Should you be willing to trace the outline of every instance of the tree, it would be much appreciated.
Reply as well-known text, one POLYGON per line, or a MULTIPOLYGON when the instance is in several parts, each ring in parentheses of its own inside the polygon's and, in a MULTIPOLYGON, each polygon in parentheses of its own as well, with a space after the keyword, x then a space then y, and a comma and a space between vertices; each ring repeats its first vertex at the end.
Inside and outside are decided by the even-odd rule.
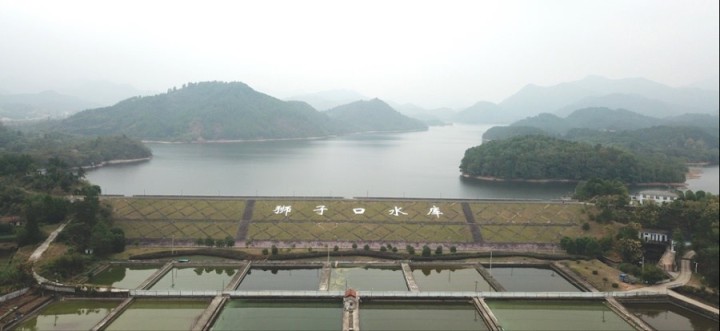
POLYGON ((643 255, 642 244, 639 239, 635 239, 623 238, 618 241, 620 253, 624 261, 628 263, 636 263, 640 260, 643 255))
POLYGON ((435 255, 442 255, 443 253, 443 246, 437 246, 435 251, 435 255))
POLYGON ((271 248, 271 255, 278 255, 278 249, 276 245, 272 245, 271 248))
POLYGON ((430 247, 426 245, 425 244, 422 248, 422 252, 421 255, 425 257, 430 257, 432 252, 430 247))
POLYGON ((235 246, 235 239, 231 236, 226 236, 224 240, 226 242, 224 243, 226 247, 231 247, 235 246))
POLYGON ((415 254, 415 250, 413 246, 409 245, 406 245, 406 252, 407 250, 408 254, 413 255, 415 254))

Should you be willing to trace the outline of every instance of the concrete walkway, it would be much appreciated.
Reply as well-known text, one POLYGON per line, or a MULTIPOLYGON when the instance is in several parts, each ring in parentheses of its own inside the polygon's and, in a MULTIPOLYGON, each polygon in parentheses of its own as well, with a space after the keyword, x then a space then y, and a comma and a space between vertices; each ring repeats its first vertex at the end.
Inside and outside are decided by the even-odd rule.
POLYGON ((69 221, 59 226, 56 230, 52 232, 44 242, 38 247, 36 249, 31 255, 28 260, 32 263, 36 262, 42 255, 47 249, 51 243, 55 240, 57 236, 64 228, 69 222, 69 221))
POLYGON ((690 281, 692 275, 691 260, 695 255, 695 251, 689 251, 682 256, 680 272, 677 277, 673 280, 669 282, 636 289, 631 291, 665 293, 672 297, 709 312, 718 317, 719 312, 718 308, 713 307, 678 293, 667 290, 685 285, 690 281))

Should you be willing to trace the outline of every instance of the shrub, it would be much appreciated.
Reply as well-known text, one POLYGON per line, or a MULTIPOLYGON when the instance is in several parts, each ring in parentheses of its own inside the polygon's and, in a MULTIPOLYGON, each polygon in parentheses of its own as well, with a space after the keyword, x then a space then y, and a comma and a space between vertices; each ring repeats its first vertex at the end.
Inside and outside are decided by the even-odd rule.
POLYGON ((582 230, 586 231, 590 230, 590 224, 586 222, 586 224, 585 222, 582 226, 582 230))
POLYGON ((386 246, 381 246, 380 249, 381 252, 386 252, 387 250, 386 246))
POLYGON ((367 244, 365 244, 363 248, 365 251, 369 251, 370 250, 370 246, 367 244))
POLYGON ((593 270, 592 273, 594 275, 598 275, 598 271, 597 270, 593 270))
POLYGON ((616 282, 612 283, 612 287, 614 288, 618 288, 619 287, 618 283, 614 283, 616 282))
POLYGON ((273 255, 277 255, 278 253, 278 247, 277 249, 276 245, 272 245, 271 248, 271 254, 273 255))
POLYGON ((398 248, 396 247, 392 247, 392 251, 393 253, 397 253, 398 252, 398 248))
POLYGON ((407 250, 408 254, 413 255, 415 254, 415 250, 413 246, 409 245, 406 246, 406 252, 407 250))
POLYGON ((443 247, 441 246, 437 246, 436 250, 435 251, 435 255, 442 255, 443 253, 443 247))
POLYGON ((428 257, 431 256, 431 252, 432 252, 430 247, 426 245, 425 244, 422 248, 422 256, 428 257))
POLYGON ((335 252, 339 251, 339 246, 335 245, 333 248, 334 253, 335 252))
POLYGON ((353 243, 352 245, 352 249, 355 250, 356 250, 358 246, 357 247, 357 243, 353 243))
POLYGON ((450 252, 454 254, 457 253, 457 249, 456 246, 451 246, 450 248, 450 252))
POLYGON ((262 255, 268 255, 269 253, 268 249, 267 248, 263 248, 262 251, 262 255))

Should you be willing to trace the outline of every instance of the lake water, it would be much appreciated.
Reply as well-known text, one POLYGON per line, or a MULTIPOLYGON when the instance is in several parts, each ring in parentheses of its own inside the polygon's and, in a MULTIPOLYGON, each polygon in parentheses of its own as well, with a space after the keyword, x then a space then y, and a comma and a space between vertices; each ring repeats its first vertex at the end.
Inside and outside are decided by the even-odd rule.
MULTIPOLYGON (((87 178, 92 182, 101 186, 104 194, 151 195, 320 196, 359 196, 461 198, 523 198, 536 199, 559 198, 572 192, 575 184, 528 184, 488 183, 460 178, 459 165, 466 149, 481 144, 482 134, 493 125, 455 125, 432 128, 423 132, 362 134, 315 140, 279 141, 210 144, 148 144, 155 156, 151 161, 137 164, 117 165, 88 171, 87 178)), ((692 190, 701 189, 718 194, 718 166, 707 168, 702 178, 689 181, 692 190)))

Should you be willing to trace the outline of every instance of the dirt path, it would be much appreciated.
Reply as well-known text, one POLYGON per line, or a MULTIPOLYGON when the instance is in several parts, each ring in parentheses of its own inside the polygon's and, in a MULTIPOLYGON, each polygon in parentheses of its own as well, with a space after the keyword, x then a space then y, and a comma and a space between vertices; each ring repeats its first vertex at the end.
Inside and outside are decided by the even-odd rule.
POLYGON ((31 255, 28 260, 32 263, 36 262, 42 255, 46 251, 50 244, 54 241, 57 236, 64 228, 69 222, 66 222, 59 226, 56 230, 51 233, 48 237, 31 255))

